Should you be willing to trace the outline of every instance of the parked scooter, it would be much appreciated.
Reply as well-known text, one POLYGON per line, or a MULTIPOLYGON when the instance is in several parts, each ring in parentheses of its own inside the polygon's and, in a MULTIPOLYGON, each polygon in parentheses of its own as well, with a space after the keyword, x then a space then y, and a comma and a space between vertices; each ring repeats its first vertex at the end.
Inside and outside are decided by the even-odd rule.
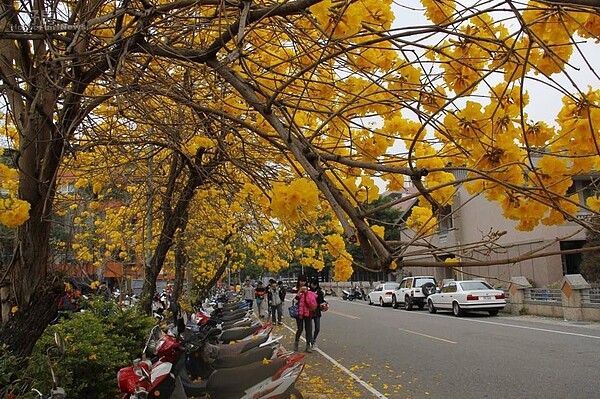
POLYGON ((347 289, 342 290, 343 296, 342 294, 342 299, 352 301, 356 299, 357 300, 367 300, 367 295, 363 288, 359 286, 355 287, 350 290, 345 290, 347 289))
POLYGON ((295 384, 303 369, 304 365, 302 361, 304 354, 300 354, 284 357, 279 357, 266 361, 256 362, 243 366, 215 370, 207 379, 199 383, 192 382, 185 367, 185 352, 181 351, 175 363, 163 358, 153 363, 145 357, 154 348, 159 348, 158 341, 163 337, 158 328, 154 328, 147 341, 143 354, 143 360, 137 359, 132 366, 122 368, 118 374, 119 389, 124 393, 123 398, 135 398, 139 399, 148 397, 178 399, 190 396, 205 399, 231 398, 248 399, 286 399, 293 395, 298 399, 302 399, 300 392, 295 388, 295 384))
MULTIPOLYGON (((217 369, 237 367, 281 356, 288 353, 284 353, 279 342, 283 336, 273 337, 270 330, 265 330, 252 339, 232 344, 222 344, 214 343, 214 339, 220 335, 221 331, 215 328, 198 332, 193 329, 186 328, 183 333, 164 334, 158 341, 155 350, 156 357, 174 363, 183 351, 186 357, 185 365, 190 377, 194 380, 198 378, 206 379, 217 369)), ((153 354, 148 352, 148 356, 153 354)))
POLYGON ((55 332, 54 337, 55 341, 55 345, 48 348, 46 352, 47 357, 51 375, 52 377, 52 386, 50 394, 46 395, 36 389, 31 390, 38 395, 40 399, 66 399, 66 394, 64 388, 61 387, 59 378, 55 372, 53 368, 52 363, 50 352, 57 350, 62 357, 65 351, 65 347, 64 342, 61 336, 58 332, 55 332))

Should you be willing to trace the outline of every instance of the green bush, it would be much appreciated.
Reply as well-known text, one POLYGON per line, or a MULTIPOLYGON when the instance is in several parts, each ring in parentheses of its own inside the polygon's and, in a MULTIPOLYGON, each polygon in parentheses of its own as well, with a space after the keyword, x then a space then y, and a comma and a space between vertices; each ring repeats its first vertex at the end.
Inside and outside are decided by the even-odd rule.
POLYGON ((28 389, 28 384, 27 379, 23 378, 23 372, 26 366, 26 360, 15 356, 8 350, 8 346, 4 344, 0 344, 0 398, 6 398, 11 393, 22 392, 28 389))
POLYGON ((61 385, 66 391, 68 398, 118 398, 118 390, 116 380, 117 372, 120 368, 131 364, 134 358, 139 357, 148 332, 155 323, 155 319, 141 314, 136 307, 121 309, 113 302, 106 302, 100 298, 96 298, 86 304, 86 311, 73 314, 56 325, 50 326, 36 345, 29 364, 28 373, 34 379, 34 387, 43 392, 49 392, 51 385, 51 378, 46 359, 46 349, 54 345, 54 332, 59 332, 65 342, 65 352, 60 358, 54 357, 55 370, 61 378, 61 385))

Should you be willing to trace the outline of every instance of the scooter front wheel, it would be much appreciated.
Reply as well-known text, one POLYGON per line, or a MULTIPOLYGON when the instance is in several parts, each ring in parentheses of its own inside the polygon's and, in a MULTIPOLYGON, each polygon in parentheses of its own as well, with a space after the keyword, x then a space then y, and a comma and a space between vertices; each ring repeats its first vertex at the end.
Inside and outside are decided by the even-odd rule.
POLYGON ((296 388, 295 387, 291 387, 286 393, 286 395, 284 399, 302 399, 304 398, 300 391, 296 388))

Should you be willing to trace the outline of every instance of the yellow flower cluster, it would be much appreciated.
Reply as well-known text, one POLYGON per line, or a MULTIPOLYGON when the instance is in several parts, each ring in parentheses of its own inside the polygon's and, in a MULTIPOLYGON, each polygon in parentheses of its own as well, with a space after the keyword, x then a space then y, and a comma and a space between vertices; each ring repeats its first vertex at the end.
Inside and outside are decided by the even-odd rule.
POLYGON ((9 228, 14 228, 18 227, 27 221, 30 217, 29 212, 31 207, 28 202, 15 198, 7 197, 9 198, 0 198, 0 224, 2 224, 9 228))
POLYGON ((193 136, 182 149, 184 153, 190 156, 194 156, 198 150, 198 149, 203 148, 209 149, 217 146, 213 140, 206 137, 198 136, 193 136))
POLYGON ((335 39, 345 38, 353 36, 363 29, 363 24, 372 26, 374 28, 384 30, 390 28, 394 19, 394 15, 391 8, 391 1, 364 0, 352 1, 348 0, 342 1, 325 0, 311 7, 310 10, 318 24, 330 35, 335 39))
POLYGON ((419 237, 427 236, 433 234, 437 227, 437 219, 430 208, 422 206, 413 206, 411 213, 407 220, 407 226, 415 231, 419 237))
POLYGON ((563 106, 556 119, 560 126, 559 130, 556 135, 556 140, 548 147, 554 152, 560 151, 563 155, 571 158, 571 164, 570 171, 572 175, 589 173, 592 169, 600 170, 600 157, 598 157, 597 142, 600 129, 600 89, 594 90, 590 87, 586 93, 582 93, 579 98, 563 97, 563 106))
POLYGON ((274 215, 284 221, 297 222, 299 218, 298 208, 308 211, 314 210, 317 206, 319 202, 319 192, 315 184, 310 180, 306 178, 302 178, 293 181, 289 184, 278 183, 274 184, 272 192, 271 208, 274 215))
POLYGON ((345 243, 343 237, 338 234, 332 234, 325 237, 327 243, 327 247, 331 255, 335 257, 334 266, 334 275, 333 277, 334 281, 347 281, 351 276, 353 272, 353 257, 345 250, 345 243))
MULTIPOLYGON (((29 219, 30 204, 23 200, 17 198, 16 194, 18 186, 18 171, 5 165, 0 163, 0 187, 6 194, 0 200, 0 224, 1 224, 9 228, 14 228, 18 227, 24 223, 29 219)), ((0 148, 0 156, 4 152, 0 148)))
POLYGON ((455 8, 456 4, 454 0, 421 0, 422 5, 427 9, 425 13, 426 17, 436 24, 440 24, 452 22, 455 8))

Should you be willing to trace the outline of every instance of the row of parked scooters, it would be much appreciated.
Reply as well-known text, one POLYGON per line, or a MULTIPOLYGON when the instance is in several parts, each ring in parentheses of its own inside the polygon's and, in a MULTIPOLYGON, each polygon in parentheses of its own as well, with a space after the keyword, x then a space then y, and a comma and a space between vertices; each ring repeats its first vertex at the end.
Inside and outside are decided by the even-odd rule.
POLYGON ((184 314, 164 330, 156 325, 150 333, 140 359, 134 360, 132 365, 119 370, 117 377, 122 398, 143 399, 150 397, 155 398, 251 399, 303 399, 295 385, 304 368, 304 354, 285 351, 280 343, 282 336, 274 336, 272 323, 262 323, 254 317, 252 311, 245 302, 236 301, 224 296, 204 303, 201 309, 189 316, 184 314))

